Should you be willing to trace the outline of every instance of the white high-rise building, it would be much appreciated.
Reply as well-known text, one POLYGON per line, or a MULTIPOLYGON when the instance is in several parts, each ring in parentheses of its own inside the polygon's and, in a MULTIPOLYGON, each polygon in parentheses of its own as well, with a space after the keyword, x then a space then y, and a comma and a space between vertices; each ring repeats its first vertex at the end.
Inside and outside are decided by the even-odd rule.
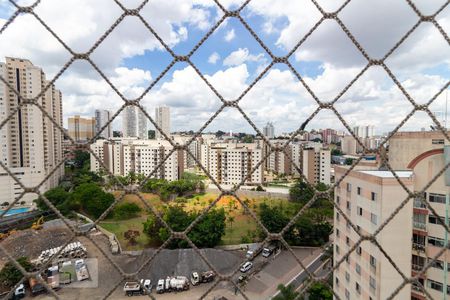
MULTIPOLYGON (((159 128, 168 136, 170 136, 170 108, 165 106, 161 106, 163 107, 156 107, 155 112, 155 121, 159 128)), ((164 135, 162 135, 160 131, 156 129, 155 135, 156 139, 165 139, 164 135)))
POLYGON ((145 115, 138 107, 134 106, 129 106, 124 109, 123 114, 122 121, 123 137, 137 137, 141 139, 148 139, 147 126, 147 119, 145 115))
POLYGON ((270 139, 275 137, 275 129, 273 123, 269 122, 263 128, 263 135, 268 138, 270 139))
POLYGON ((374 136, 374 126, 372 125, 369 125, 365 126, 357 126, 353 127, 353 131, 356 136, 362 138, 370 138, 374 136))
POLYGON ((95 110, 95 134, 99 133, 101 131, 101 132, 98 137, 108 138, 112 137, 111 127, 111 123, 102 131, 100 130, 111 120, 111 112, 107 110, 100 109, 96 109, 98 110, 95 110))
MULTIPOLYGON (((49 118, 45 117, 39 108, 31 105, 25 105, 18 109, 11 119, 0 130, 0 159, 9 169, 12 173, 18 177, 25 186, 33 187, 41 183, 50 172, 50 176, 39 189, 43 192, 58 185, 60 179, 64 174, 64 166, 57 166, 63 159, 63 153, 62 146, 63 134, 49 118), (55 172, 51 173, 56 168, 55 172)), ((40 94, 43 88, 49 84, 42 69, 32 64, 29 60, 6 57, 6 63, 0 63, 0 75, 26 99, 34 98, 40 94)), ((51 85, 47 90, 37 101, 58 125, 62 127, 62 107, 61 92, 51 85)), ((13 202, 24 190, 0 167, 0 203, 13 202)), ((22 100, 0 80, 0 115, 4 118, 10 114, 22 100)), ((32 200, 36 199, 36 195, 28 193, 23 196, 21 200, 31 204, 32 200)))
MULTIPOLYGON (((161 167, 154 171, 170 152, 173 146, 167 141, 161 140, 143 140, 128 138, 122 138, 111 141, 105 140, 98 140, 91 145, 91 149, 99 158, 108 169, 111 172, 115 175, 125 176, 133 172, 147 176, 153 174, 152 178, 158 178, 165 179, 170 181, 179 179, 179 177, 183 172, 184 162, 178 158, 183 156, 182 151, 175 151, 165 160, 161 167)), ((91 156, 91 171, 96 172, 100 171, 102 167, 92 154, 91 156)))

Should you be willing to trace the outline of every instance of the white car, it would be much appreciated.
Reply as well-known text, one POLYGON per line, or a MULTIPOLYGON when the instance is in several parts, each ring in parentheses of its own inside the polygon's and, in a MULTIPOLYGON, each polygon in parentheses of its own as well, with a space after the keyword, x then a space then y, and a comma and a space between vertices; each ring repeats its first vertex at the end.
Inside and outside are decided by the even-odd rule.
POLYGON ((240 271, 244 273, 251 269, 253 265, 253 263, 249 262, 244 263, 241 267, 240 270, 240 271))

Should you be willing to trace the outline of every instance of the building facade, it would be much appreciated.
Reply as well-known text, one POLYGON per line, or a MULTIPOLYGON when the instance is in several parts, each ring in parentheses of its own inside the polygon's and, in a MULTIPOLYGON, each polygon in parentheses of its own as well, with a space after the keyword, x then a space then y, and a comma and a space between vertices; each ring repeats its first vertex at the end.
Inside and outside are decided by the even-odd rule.
MULTIPOLYGON (((156 107, 155 110, 155 122, 165 135, 170 136, 171 129, 170 126, 170 108, 168 107, 163 106, 161 107, 156 107)), ((156 130, 155 134, 155 138, 158 139, 165 139, 164 135, 157 129, 154 130, 156 130)))
MULTIPOLYGON (((427 270, 417 278, 418 282, 404 287, 396 298, 403 299, 423 300, 428 298, 427 293, 434 299, 446 299, 450 297, 450 253, 447 233, 442 224, 447 224, 450 210, 450 171, 442 171, 450 161, 450 144, 442 133, 437 131, 422 132, 398 132, 391 137, 389 143, 389 164, 395 171, 407 188, 413 192, 421 192, 420 196, 409 201, 377 236, 378 241, 386 240, 385 244, 380 243, 395 263, 406 276, 417 276, 426 265, 431 264, 427 270), (442 256, 436 256, 443 250, 442 256)), ((360 171, 351 172, 336 190, 336 202, 340 203, 341 208, 356 224, 369 233, 363 226, 368 218, 367 208, 376 216, 377 224, 371 224, 373 230, 401 204, 408 196, 401 185, 395 179, 390 171, 360 171), (351 191, 345 189, 349 183, 351 191), (383 207, 390 207, 386 211, 383 207), (366 176, 370 172, 371 177, 366 176), (376 211, 380 212, 379 217, 376 211)), ((388 296, 384 291, 392 292, 403 280, 399 278, 391 278, 386 276, 399 273, 392 269, 390 262, 382 258, 376 259, 377 248, 366 241, 368 250, 373 248, 375 252, 374 256, 379 269, 387 268, 392 270, 378 279, 349 272, 363 267, 354 265, 357 261, 346 264, 335 273, 335 281, 340 282, 339 295, 345 297, 346 293, 353 295, 355 280, 361 286, 369 286, 369 291, 376 279, 375 294, 371 295, 372 299, 383 299, 388 296), (350 281, 344 280, 348 276, 350 281)), ((357 237, 354 231, 343 227, 343 220, 339 221, 338 212, 335 212, 335 227, 340 231, 335 232, 335 246, 339 246, 342 255, 348 247, 346 241, 349 236, 351 246, 357 237)), ((340 167, 336 167, 336 179, 344 174, 340 167)), ((335 259, 339 259, 339 252, 335 249, 335 259)))
MULTIPOLYGON (((41 183, 47 175, 51 173, 51 175, 40 188, 43 192, 58 185, 60 179, 64 174, 64 165, 58 166, 63 160, 63 151, 62 147, 63 135, 57 126, 58 124, 62 129, 62 93, 52 85, 36 100, 53 119, 55 123, 43 115, 42 111, 35 106, 27 105, 20 107, 7 124, 0 129, 1 148, 0 153, 0 159, 22 182, 26 187, 32 187, 41 183)), ((49 84, 42 69, 34 65, 28 60, 24 59, 7 57, 5 63, 0 63, 0 74, 22 97, 27 99, 37 97, 49 84)), ((1 168, 0 173, 0 203, 13 202, 22 192, 22 188, 1 168)), ((0 115, 5 117, 15 110, 22 100, 18 95, 5 84, 0 81, 0 115)), ((25 194, 21 200, 30 204, 37 196, 33 194, 25 194)))
MULTIPOLYGON (((173 153, 164 161, 165 157, 169 155, 172 147, 168 141, 158 140, 142 140, 134 138, 123 139, 103 140, 98 140, 91 145, 91 149, 98 157, 108 170, 115 175, 125 176, 132 172, 148 176, 153 173, 152 178, 156 178, 165 179, 170 181, 179 179, 183 171, 183 166, 179 164, 179 158, 183 154, 176 151, 173 153), (164 162, 161 167, 154 171, 163 160, 164 162)), ((103 169, 102 165, 91 153, 91 172, 98 172, 103 169)))
POLYGON ((96 122, 95 118, 84 118, 77 115, 68 118, 68 133, 70 137, 76 141, 87 141, 93 138, 95 134, 96 130, 96 125, 95 127, 96 122))
MULTIPOLYGON (((360 234, 374 234, 379 225, 383 223, 408 196, 407 192, 399 184, 391 172, 365 169, 360 171, 354 169, 344 178, 335 190, 335 202, 356 227, 360 234)), ((369 241, 363 241, 350 256, 341 263, 334 273, 334 290, 341 299, 386 299, 404 280, 377 246, 369 241)), ((399 269, 406 274, 411 274, 411 235, 406 233, 412 231, 412 221, 413 209, 411 200, 396 215, 377 235, 377 241, 393 260, 399 269)), ((360 238, 359 234, 349 224, 340 212, 335 209, 334 224, 334 263, 342 260, 344 256, 360 238)), ((398 171, 397 175, 407 187, 412 189, 414 184, 412 171, 398 171)), ((396 299, 411 299, 411 285, 407 285, 397 294, 396 299)), ((335 167, 336 178, 340 178, 348 171, 346 167, 335 167)))
POLYGON ((111 137, 112 137, 111 124, 106 125, 111 119, 112 116, 110 111, 101 109, 96 109, 95 112, 95 134, 101 133, 99 135, 99 136, 107 139, 111 137), (107 127, 103 129, 103 130, 101 129, 105 126, 107 127))
POLYGON ((123 137, 128 138, 136 137, 142 139, 148 139, 147 122, 147 118, 143 112, 139 108, 135 106, 128 106, 123 110, 122 121, 122 129, 123 137))
POLYGON ((243 181, 247 184, 261 184, 263 181, 263 166, 261 163, 257 168, 256 165, 261 161, 263 152, 258 143, 250 144, 224 143, 201 144, 201 160, 207 170, 217 183, 227 185, 237 185, 243 181), (254 168, 256 168, 253 173, 251 173, 254 168))
POLYGON ((263 127, 263 135, 269 139, 271 139, 275 137, 275 129, 273 123, 269 122, 263 127))

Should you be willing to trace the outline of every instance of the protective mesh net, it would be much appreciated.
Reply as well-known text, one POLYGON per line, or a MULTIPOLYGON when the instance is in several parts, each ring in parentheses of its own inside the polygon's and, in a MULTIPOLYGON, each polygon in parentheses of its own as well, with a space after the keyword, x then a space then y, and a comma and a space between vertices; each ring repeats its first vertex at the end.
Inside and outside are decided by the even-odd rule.
MULTIPOLYGON (((449 45, 450 41, 447 33, 435 19, 448 5, 448 0, 431 15, 424 15, 411 0, 405 1, 418 17, 417 21, 380 60, 371 57, 340 18, 340 14, 352 0, 347 0, 334 12, 325 11, 316 0, 310 0, 321 14, 320 19, 295 45, 285 56, 276 56, 252 28, 241 14, 250 1, 245 1, 237 10, 228 10, 217 0, 213 0, 223 13, 222 17, 216 22, 187 55, 180 56, 171 49, 140 13, 141 9, 150 1, 143 1, 136 9, 128 9, 120 1, 116 0, 110 5, 118 5, 122 11, 120 16, 91 47, 86 53, 74 52, 34 10, 42 2, 38 0, 30 6, 21 6, 10 0, 16 10, 0 30, 0 37, 21 13, 31 15, 71 54, 70 58, 51 81, 43 88, 40 94, 32 98, 24 98, 4 77, 0 79, 20 100, 20 104, 5 118, 1 119, 0 128, 4 127, 20 109, 26 106, 37 107, 64 135, 64 129, 37 101, 74 62, 79 60, 84 61, 93 67, 123 101, 123 105, 100 131, 104 131, 126 107, 134 106, 143 112, 148 119, 164 136, 171 144, 173 148, 139 186, 125 186, 117 182, 118 189, 122 192, 110 208, 103 213, 94 223, 95 226, 108 215, 116 204, 123 200, 126 195, 135 195, 160 221, 171 232, 171 237, 133 273, 126 273, 110 257, 94 238, 85 231, 81 231, 70 223, 52 203, 38 190, 67 159, 60 161, 53 171, 48 174, 43 182, 36 186, 26 186, 0 161, 1 166, 23 190, 22 196, 9 205, 0 217, 4 216, 26 193, 35 193, 41 197, 49 208, 62 220, 72 233, 64 247, 79 236, 84 236, 96 246, 123 279, 139 280, 138 275, 143 268, 149 265, 168 244, 172 239, 184 239, 209 267, 218 274, 218 278, 200 298, 205 298, 222 281, 228 281, 237 289, 241 296, 247 299, 245 291, 231 278, 239 271, 239 267, 230 274, 221 274, 187 235, 209 210, 213 208, 222 197, 227 195, 235 197, 266 235, 263 244, 272 241, 280 241, 292 255, 307 274, 310 280, 301 287, 298 298, 302 297, 314 282, 321 282, 333 289, 327 279, 365 240, 377 246, 403 279, 403 283, 391 292, 389 299, 394 298, 405 285, 414 283, 416 288, 432 300, 431 296, 418 280, 445 251, 445 247, 413 276, 404 273, 389 256, 377 240, 377 236, 396 215, 411 199, 421 201, 433 214, 439 215, 422 195, 448 168, 448 164, 420 191, 410 191, 390 166, 383 148, 391 137, 418 111, 425 112, 433 121, 439 131, 450 141, 448 133, 428 108, 449 85, 449 81, 432 97, 425 104, 420 104, 410 95, 385 62, 422 23, 433 24, 449 45), (296 136, 304 131, 306 125, 323 110, 331 111, 349 132, 363 150, 363 154, 374 153, 379 155, 383 164, 392 174, 408 195, 386 220, 377 229, 374 234, 366 235, 362 234, 354 223, 332 198, 333 191, 365 156, 359 156, 341 178, 331 185, 327 191, 318 191, 313 185, 314 197, 298 211, 285 228, 279 233, 268 232, 255 213, 236 193, 258 167, 274 152, 281 152, 291 159, 287 149, 296 136), (180 145, 169 138, 142 106, 141 101, 172 67, 179 62, 183 62, 191 66, 208 87, 221 100, 221 106, 187 143, 180 145), (171 62, 153 81, 137 99, 127 99, 96 64, 90 56, 124 19, 129 17, 137 18, 160 43, 171 57, 171 62), (188 147, 225 108, 233 108, 240 113, 269 149, 258 164, 252 168, 252 172, 237 185, 230 190, 223 189, 188 147), (220 191, 220 195, 204 209, 199 217, 182 232, 176 232, 171 229, 158 212, 156 208, 143 198, 140 192, 142 187, 164 164, 167 159, 177 150, 184 150, 197 164, 220 191), (221 95, 191 59, 194 54, 225 21, 232 18, 240 22, 267 54, 270 58, 270 63, 236 99, 230 100, 221 95), (275 145, 268 140, 241 107, 240 102, 263 76, 276 64, 283 64, 293 73, 317 104, 317 108, 284 143, 275 145), (381 67, 414 108, 384 139, 378 148, 369 149, 352 130, 344 118, 335 107, 336 102, 373 66, 381 67), (366 61, 365 67, 352 79, 332 101, 324 101, 312 90, 298 70, 288 60, 325 20, 334 21, 355 46, 366 61), (292 249, 283 236, 301 215, 310 208, 318 198, 326 198, 334 205, 335 209, 358 235, 359 239, 333 266, 325 275, 321 276, 312 273, 292 249)), ((52 258, 36 272, 26 272, 0 243, 0 249, 25 277, 15 287, 29 278, 43 272, 52 262, 52 258)), ((99 163, 110 178, 114 180, 114 176, 88 145, 97 139, 100 132, 87 144, 78 144, 80 148, 90 152, 99 163)), ((60 298, 41 278, 41 282, 52 296, 60 298)), ((120 285, 123 281, 119 281, 103 298, 108 298, 120 285)), ((438 218, 441 226, 449 233, 449 226, 438 218)), ((295 162, 291 161, 302 177, 308 182, 295 162)), ((65 136, 76 146, 77 141, 65 136)), ((13 295, 14 287, 7 297, 13 295)), ((53 258, 57 257, 59 253, 55 253, 53 258)), ((333 292, 339 300, 339 295, 333 292)))

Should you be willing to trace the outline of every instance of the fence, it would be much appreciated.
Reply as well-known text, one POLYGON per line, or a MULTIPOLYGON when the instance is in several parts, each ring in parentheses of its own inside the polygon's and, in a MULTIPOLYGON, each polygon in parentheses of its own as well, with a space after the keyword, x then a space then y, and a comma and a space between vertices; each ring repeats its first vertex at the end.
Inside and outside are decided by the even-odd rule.
MULTIPOLYGON (((363 154, 353 162, 351 168, 326 191, 322 193, 311 186, 314 191, 314 196, 295 216, 284 229, 277 233, 268 232, 255 213, 245 204, 237 190, 250 178, 251 172, 239 184, 230 190, 223 189, 191 152, 189 146, 212 121, 218 115, 226 108, 235 108, 255 131, 269 150, 252 170, 253 173, 273 152, 286 153, 286 148, 298 134, 302 133, 306 125, 323 110, 332 111, 351 134, 365 153, 377 152, 388 170, 393 172, 395 179, 403 186, 402 182, 392 169, 382 148, 407 120, 415 113, 419 111, 425 112, 433 121, 446 140, 450 141, 449 135, 430 110, 430 105, 449 85, 448 81, 426 104, 418 104, 407 91, 385 62, 422 23, 428 23, 436 28, 449 45, 450 41, 447 32, 435 18, 448 6, 449 1, 444 1, 441 7, 431 15, 423 14, 411 0, 404 1, 418 17, 417 21, 395 44, 381 59, 375 58, 370 55, 341 19, 340 15, 352 1, 348 0, 333 12, 327 12, 316 0, 310 0, 320 13, 320 19, 292 48, 286 56, 276 56, 241 15, 242 10, 249 4, 250 0, 245 1, 237 10, 227 10, 219 0, 213 1, 224 14, 192 49, 187 55, 180 55, 174 52, 140 14, 142 9, 150 1, 145 1, 135 9, 128 9, 119 0, 110 2, 121 9, 120 16, 92 46, 86 53, 78 53, 69 47, 51 27, 42 20, 36 10, 41 1, 37 1, 29 6, 22 6, 13 1, 9 2, 15 7, 15 11, 3 25, 0 31, 0 38, 13 24, 19 15, 26 14, 33 16, 70 54, 70 59, 36 97, 26 98, 4 78, 0 76, 0 80, 20 99, 20 104, 0 120, 0 128, 3 128, 17 111, 26 105, 30 105, 41 111, 64 135, 64 129, 50 117, 46 109, 37 101, 74 61, 85 61, 95 69, 124 102, 110 121, 102 127, 101 132, 127 107, 137 107, 173 146, 172 150, 139 187, 125 186, 119 182, 117 184, 124 192, 120 198, 93 223, 97 224, 105 218, 117 203, 121 201, 126 194, 136 195, 148 209, 158 216, 159 220, 171 233, 171 237, 159 249, 166 247, 170 239, 185 239, 189 244, 211 269, 215 270, 214 266, 189 239, 187 235, 207 211, 214 207, 223 195, 232 195, 236 198, 267 236, 264 242, 279 240, 296 259, 297 263, 302 266, 310 279, 302 288, 299 297, 303 295, 314 282, 321 282, 333 289, 326 280, 363 241, 369 241, 380 247, 377 241, 377 235, 405 205, 409 200, 418 197, 426 207, 435 213, 427 201, 418 194, 405 188, 408 198, 393 212, 392 216, 379 226, 375 234, 365 235, 359 232, 355 224, 339 207, 330 196, 333 190, 363 158, 363 154), (137 99, 126 99, 98 67, 90 56, 127 16, 137 18, 159 41, 164 49, 171 56, 171 63, 155 80, 149 88, 137 99), (140 102, 145 94, 149 92, 167 71, 177 62, 184 62, 191 66, 211 90, 221 101, 221 107, 195 134, 186 144, 180 145, 173 142, 146 111, 140 102), (217 187, 220 194, 184 232, 174 232, 160 216, 154 206, 143 199, 139 192, 142 186, 163 164, 168 157, 177 150, 183 150, 191 156, 217 187), (270 63, 237 99, 229 100, 219 93, 191 60, 192 55, 200 48, 219 26, 231 18, 239 21, 270 57, 270 63), (252 120, 240 106, 240 101, 275 64, 282 64, 290 70, 317 103, 317 108, 290 137, 282 146, 274 146, 261 132, 252 120), (413 109, 383 141, 377 149, 369 149, 351 129, 347 122, 335 107, 336 103, 355 82, 368 70, 375 66, 381 67, 393 82, 401 91, 413 109), (313 32, 326 20, 334 22, 356 47, 368 64, 349 82, 335 98, 330 101, 320 99, 289 60, 298 48, 307 41, 313 32), (340 260, 335 262, 333 267, 326 276, 317 276, 311 273, 293 251, 283 236, 299 217, 312 206, 319 197, 326 197, 332 202, 336 209, 359 235, 359 239, 340 260)), ((23 190, 24 194, 33 192, 39 195, 51 209, 62 219, 75 235, 84 235, 102 251, 95 241, 85 232, 78 232, 39 190, 42 183, 37 186, 26 186, 12 173, 4 162, 0 160, 0 165, 23 190)), ((396 270, 404 280, 402 284, 392 291, 390 299, 394 298, 405 285, 414 283, 414 288, 423 292, 427 297, 432 298, 417 279, 431 266, 430 262, 413 277, 399 270, 394 261, 390 261, 396 270)), ((222 281, 227 281, 237 289, 243 297, 247 298, 245 291, 231 279, 237 269, 231 274, 222 274, 216 271, 219 280, 209 287, 201 297, 205 297, 222 281)), ((103 252, 123 278, 139 280, 137 276, 143 267, 151 263, 155 256, 151 256, 135 273, 127 274, 103 252)), ((7 252, 1 244, 0 249, 28 279, 36 274, 27 272, 7 252)), ((88 151, 100 164, 110 177, 115 178, 97 155, 82 143, 80 147, 88 151)), ((430 180, 428 187, 450 166, 446 164, 444 169, 430 180)), ((58 294, 40 279, 52 296, 59 298, 58 294)), ((103 296, 108 297, 119 287, 119 283, 103 296)), ((449 227, 441 221, 440 224, 448 233, 449 227)), ((20 199, 20 197, 7 207, 12 208, 20 199)), ((74 145, 79 143, 65 135, 74 145)), ((444 249, 431 259, 439 258, 444 249)), ((99 133, 90 140, 90 144, 98 137, 99 133)), ((300 168, 293 162, 297 171, 301 174, 300 168)), ((64 164, 64 159, 53 171, 64 164)), ((333 291, 337 299, 341 297, 333 291)), ((51 263, 50 259, 43 269, 51 263)), ((7 295, 12 296, 14 289, 7 295)), ((50 177, 50 172, 43 182, 50 177)))

